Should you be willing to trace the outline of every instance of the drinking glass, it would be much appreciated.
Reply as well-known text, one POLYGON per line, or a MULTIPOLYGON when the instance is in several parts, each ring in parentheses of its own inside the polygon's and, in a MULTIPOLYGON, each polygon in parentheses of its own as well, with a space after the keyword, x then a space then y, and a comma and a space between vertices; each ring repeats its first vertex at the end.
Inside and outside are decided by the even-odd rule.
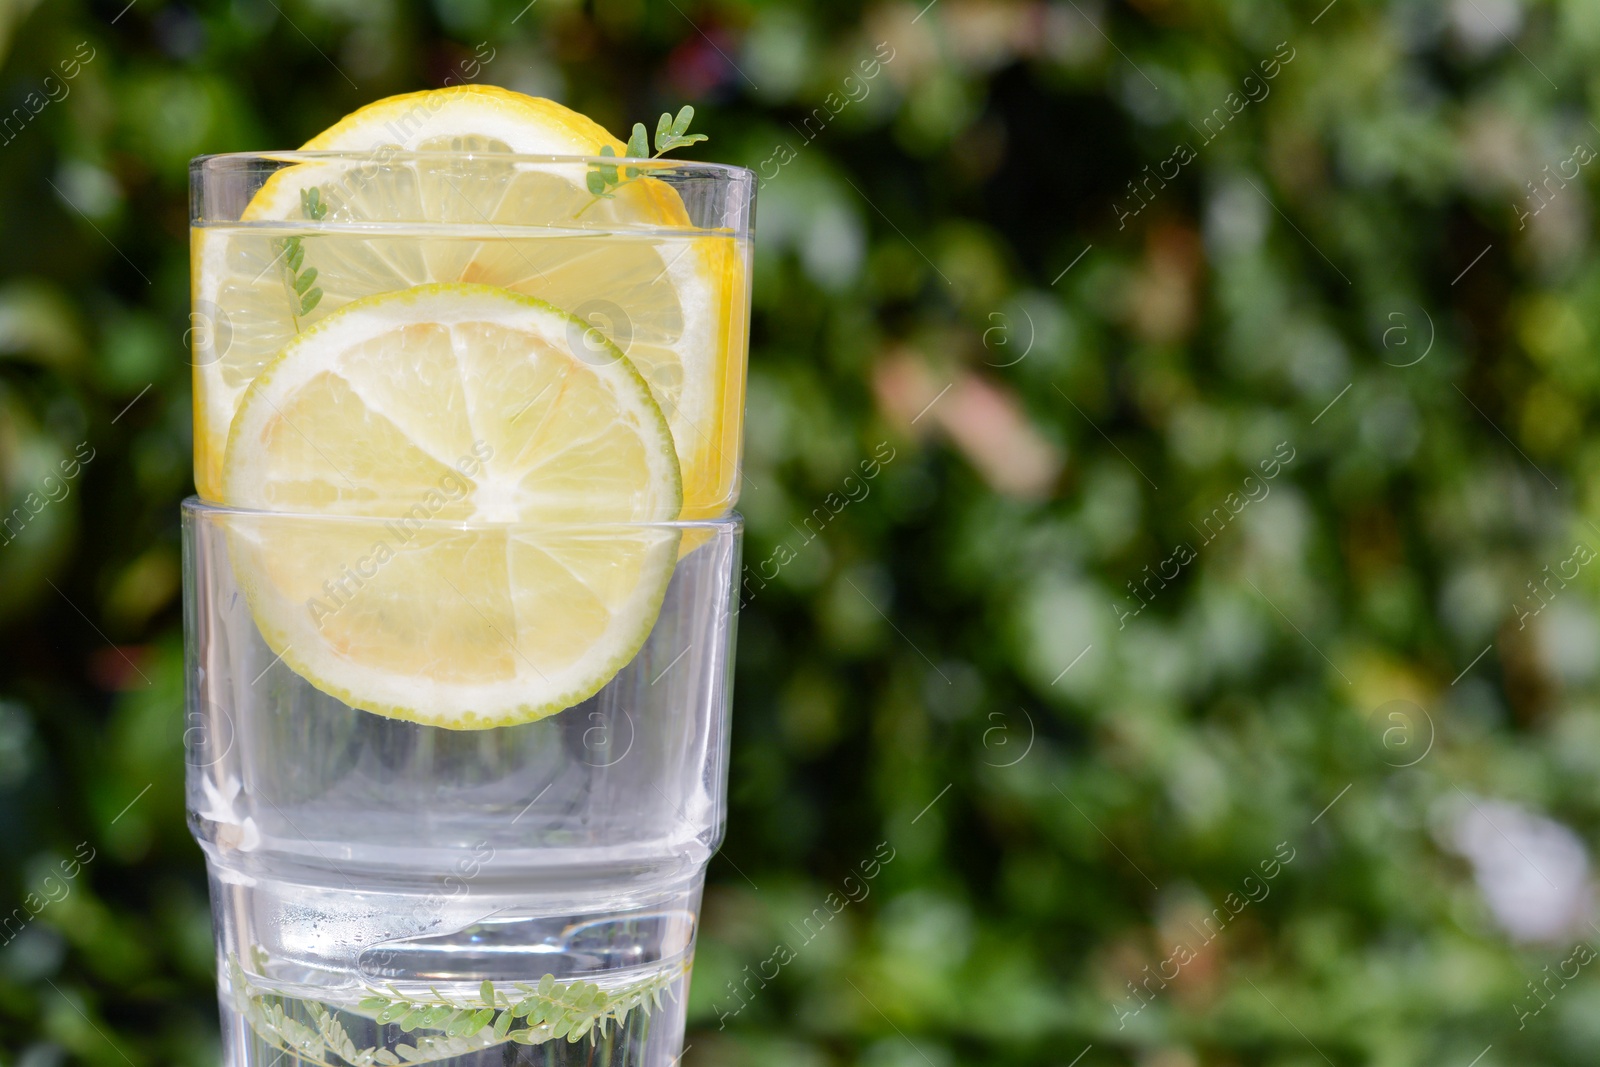
MULTIPOLYGON (((741 525, 733 510, 740 482, 754 175, 741 168, 682 162, 514 155, 476 141, 439 151, 273 152, 199 157, 190 167, 196 497, 184 504, 188 813, 210 873, 225 1054, 230 1067, 565 1064, 664 1067, 679 1056, 703 874, 724 827, 730 671, 741 525), (534 442, 489 441, 522 413, 451 445, 439 480, 412 500, 368 492, 389 446, 374 446, 349 473, 318 446, 317 431, 378 425, 384 397, 352 418, 337 404, 303 425, 301 412, 275 412, 284 439, 340 476, 242 496, 260 435, 240 445, 233 432, 268 401, 274 360, 305 356, 329 317, 405 305, 407 290, 445 295, 505 290, 571 317, 562 352, 617 380, 619 350, 659 411, 677 458, 671 486, 631 512, 576 472, 531 510, 463 501, 458 474, 490 456, 541 456, 534 442), (576 581, 488 582, 485 560, 511 570, 520 558, 584 560, 576 581), (464 682, 495 692, 491 710, 449 698, 464 682), (533 653, 517 627, 527 621, 541 636, 533 653)), ((426 422, 453 410, 443 381, 397 363, 389 383, 385 351, 363 356, 426 422)))

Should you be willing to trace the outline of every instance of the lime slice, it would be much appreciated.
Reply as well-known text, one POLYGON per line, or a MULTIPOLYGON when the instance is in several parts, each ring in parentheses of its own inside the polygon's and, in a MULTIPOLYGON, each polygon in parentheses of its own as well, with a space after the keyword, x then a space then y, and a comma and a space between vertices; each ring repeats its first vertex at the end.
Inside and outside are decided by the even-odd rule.
POLYGON ((225 441, 244 391, 276 353, 301 332, 353 300, 422 284, 464 282, 494 285, 537 297, 578 315, 624 349, 667 417, 683 476, 685 518, 722 515, 736 499, 744 387, 746 283, 745 251, 733 235, 694 228, 677 193, 664 182, 646 177, 621 185, 610 199, 597 199, 586 189, 586 165, 512 163, 505 153, 591 156, 624 147, 590 119, 557 104, 492 87, 463 86, 384 99, 359 110, 307 143, 306 150, 378 151, 371 166, 326 159, 287 167, 270 177, 243 212, 240 225, 197 225, 192 246, 195 305, 226 323, 228 344, 195 355, 195 478, 201 496, 229 503, 221 480, 225 441), (307 311, 294 283, 313 268, 319 299, 307 311), (285 271, 285 227, 297 232, 296 271, 285 271), (322 218, 307 218, 305 198, 312 195, 322 218), (439 155, 393 158, 392 148, 439 155))
POLYGON ((677 464, 665 419, 633 365, 613 346, 603 359, 575 356, 569 335, 583 325, 542 301, 491 287, 455 284, 425 286, 353 302, 302 333, 260 374, 243 396, 228 444, 221 485, 229 503, 276 514, 240 520, 231 539, 236 574, 268 646, 310 683, 359 709, 449 728, 480 728, 530 721, 570 706, 593 694, 635 655, 653 626, 678 553, 676 529, 632 524, 675 517, 682 497, 677 464))

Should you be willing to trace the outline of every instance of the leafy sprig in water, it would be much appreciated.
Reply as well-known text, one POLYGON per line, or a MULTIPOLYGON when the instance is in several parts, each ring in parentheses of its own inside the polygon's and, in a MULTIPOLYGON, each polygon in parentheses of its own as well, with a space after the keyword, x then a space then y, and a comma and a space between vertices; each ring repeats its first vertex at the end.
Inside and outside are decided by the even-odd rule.
MULTIPOLYGON (((300 318, 309 314, 322 299, 323 291, 314 285, 318 275, 316 267, 304 268, 304 247, 302 237, 297 235, 279 241, 279 257, 285 265, 286 276, 285 281, 288 288, 292 314, 298 332, 300 318)), ((300 192, 303 215, 312 221, 321 221, 327 214, 328 204, 321 199, 320 187, 313 186, 300 192)))
POLYGON ((405 1034, 418 1033, 411 1043, 358 1048, 334 1013, 319 1003, 298 1001, 310 1018, 302 1022, 285 1009, 286 997, 253 984, 234 958, 229 958, 230 980, 237 1007, 265 1042, 324 1067, 337 1067, 329 1060, 341 1060, 352 1067, 393 1067, 398 1064, 428 1061, 508 1042, 532 1045, 563 1038, 572 1043, 622 1027, 630 1013, 638 1009, 648 1016, 683 973, 683 968, 675 968, 610 991, 588 981, 561 982, 548 973, 537 984, 515 983, 509 993, 484 980, 476 999, 457 1000, 432 989, 432 998, 406 997, 393 987, 369 989, 354 1009, 381 1025, 394 1024, 405 1034))

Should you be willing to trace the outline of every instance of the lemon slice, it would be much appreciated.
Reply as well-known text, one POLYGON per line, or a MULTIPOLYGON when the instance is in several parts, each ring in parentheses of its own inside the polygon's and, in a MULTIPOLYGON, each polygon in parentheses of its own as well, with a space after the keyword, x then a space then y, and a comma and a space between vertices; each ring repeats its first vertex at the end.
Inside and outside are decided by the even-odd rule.
POLYGON ((605 360, 577 358, 568 346, 573 317, 541 301, 493 287, 441 283, 353 302, 297 336, 246 390, 231 432, 221 484, 229 502, 262 513, 241 518, 232 529, 233 566, 265 641, 298 675, 356 708, 443 727, 465 729, 525 722, 559 711, 592 695, 636 654, 654 624, 678 553, 676 528, 632 523, 675 516, 682 494, 667 422, 636 370, 617 348, 605 360))
MULTIPOLYGON (((389 98, 361 108, 306 144, 305 149, 375 153, 366 160, 339 158, 296 163, 271 175, 233 225, 197 224, 192 247, 195 307, 217 328, 195 333, 195 477, 200 496, 229 503, 221 478, 225 441, 245 389, 284 345, 341 306, 365 297, 424 284, 463 282, 494 285, 537 297, 577 315, 623 349, 666 414, 683 475, 686 519, 724 514, 736 498, 746 356, 746 251, 732 234, 693 227, 679 195, 666 182, 645 177, 621 185, 608 200, 589 193, 585 163, 512 161, 505 154, 595 156, 606 145, 619 154, 624 146, 591 120, 556 103, 490 87, 462 86, 389 98), (308 311, 292 285, 312 268, 320 298, 308 311), (286 271, 285 238, 298 233, 297 271, 286 271), (304 196, 315 194, 323 217, 307 219, 304 196)), ((585 330, 572 337, 579 356, 589 355, 585 330)))

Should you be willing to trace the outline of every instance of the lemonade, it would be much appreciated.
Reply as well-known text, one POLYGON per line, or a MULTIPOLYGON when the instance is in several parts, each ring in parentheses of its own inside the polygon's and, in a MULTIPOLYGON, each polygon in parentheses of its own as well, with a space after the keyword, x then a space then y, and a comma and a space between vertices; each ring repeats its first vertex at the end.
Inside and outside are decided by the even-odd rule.
MULTIPOLYGON (((752 175, 736 168, 651 159, 642 126, 625 143, 557 104, 475 86, 392 98, 355 112, 296 152, 206 157, 193 164, 195 477, 199 498, 185 505, 190 821, 211 870, 226 1057, 231 1064, 506 1064, 521 1046, 539 1063, 668 1064, 679 1054, 703 871, 722 834, 740 453, 747 332, 752 175)), ((657 124, 656 154, 693 143, 688 109, 657 124)))
POLYGON ((605 341, 616 345, 645 379, 671 427, 684 467, 684 518, 714 517, 727 511, 737 497, 745 362, 744 284, 747 238, 652 230, 565 232, 473 224, 387 226, 379 236, 359 223, 263 223, 197 226, 194 238, 196 270, 205 283, 197 292, 197 306, 214 326, 196 356, 196 481, 204 496, 218 500, 227 432, 245 389, 286 343, 351 301, 440 281, 488 284, 536 297, 576 315, 569 346, 596 363, 606 358, 605 341), (284 247, 293 241, 300 250, 300 278, 315 270, 313 286, 322 296, 306 314, 295 316, 284 247))

